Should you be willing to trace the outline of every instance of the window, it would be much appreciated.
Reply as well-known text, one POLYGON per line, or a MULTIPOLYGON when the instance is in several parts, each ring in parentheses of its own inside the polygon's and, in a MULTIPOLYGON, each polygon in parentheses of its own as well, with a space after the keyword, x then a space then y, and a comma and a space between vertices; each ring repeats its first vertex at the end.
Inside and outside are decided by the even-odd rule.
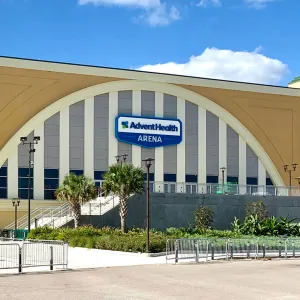
POLYGON ((44 198, 48 200, 56 199, 55 198, 55 192, 59 185, 59 169, 44 169, 45 178, 44 179, 44 198))
POLYGON ((217 184, 218 182, 218 176, 207 176, 207 183, 212 183, 217 184))
POLYGON ((46 186, 44 186, 46 190, 56 190, 58 188, 59 184, 59 179, 52 179, 52 178, 50 179, 48 178, 44 180, 44 185, 46 186))
POLYGON ((0 188, 0 198, 5 199, 7 198, 7 188, 0 188))
POLYGON ((176 182, 176 174, 164 174, 164 182, 176 182))
MULTIPOLYGON (((18 181, 18 185, 19 189, 28 189, 28 178, 19 178, 18 181)), ((31 178, 30 181, 30 188, 33 188, 33 178, 31 178)))
POLYGON ((1 168, 0 169, 0 177, 7 177, 7 167, 3 167, 1 168))
POLYGON ((0 169, 0 198, 2 198, 6 199, 7 197, 7 167, 3 167, 1 168, 0 169))
POLYGON ((103 175, 104 175, 106 171, 94 171, 94 179, 97 180, 103 180, 103 175))
POLYGON ((238 184, 239 180, 238 181, 238 177, 230 176, 227 177, 227 182, 230 183, 234 184, 238 184))
MULTIPOLYGON (((28 189, 19 189, 18 192, 18 197, 22 199, 28 199, 28 189)), ((30 198, 33 199, 33 191, 31 188, 30 198)))
POLYGON ((84 171, 83 173, 83 170, 70 170, 70 173, 72 173, 78 176, 83 175, 84 171))
POLYGON ((273 186, 273 183, 271 179, 270 178, 266 178, 266 185, 269 186, 273 186))
POLYGON ((186 175, 186 182, 195 183, 197 183, 197 175, 186 175))
MULTIPOLYGON (((19 198, 24 199, 28 199, 28 182, 29 168, 25 168, 21 167, 23 168, 18 168, 18 194, 19 198)), ((33 199, 33 177, 34 171, 31 167, 30 172, 30 177, 31 175, 30 182, 30 198, 33 199)))
POLYGON ((254 177, 247 177, 247 185, 257 185, 258 183, 258 179, 254 177))
POLYGON ((59 170, 57 169, 44 169, 44 178, 59 178, 59 170))
MULTIPOLYGON (((29 168, 18 168, 18 176, 19 178, 24 177, 28 177, 29 171, 29 168)), ((34 169, 32 168, 30 169, 31 171, 31 177, 33 177, 34 169)))
MULTIPOLYGON (((149 173, 149 181, 154 181, 154 173, 149 173)), ((144 175, 144 179, 146 182, 147 178, 147 173, 145 173, 144 175)))

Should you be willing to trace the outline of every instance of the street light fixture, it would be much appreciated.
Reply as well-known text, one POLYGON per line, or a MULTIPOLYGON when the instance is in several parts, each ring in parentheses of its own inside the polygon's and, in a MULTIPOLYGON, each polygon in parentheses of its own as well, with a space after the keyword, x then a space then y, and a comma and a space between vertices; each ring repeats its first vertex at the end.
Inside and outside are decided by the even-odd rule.
POLYGON ((284 167, 284 171, 289 173, 289 194, 291 194, 292 178, 292 173, 294 170, 295 172, 298 164, 296 163, 292 163, 294 164, 289 165, 291 166, 287 165, 282 166, 284 167), (290 167, 292 168, 289 168, 290 167))
POLYGON ((222 192, 224 195, 224 191, 225 179, 225 173, 226 167, 223 167, 219 169, 222 171, 222 192))
POLYGON ((296 177, 295 179, 297 180, 299 185, 300 185, 300 177, 296 177))
POLYGON ((150 228, 150 185, 149 180, 150 168, 154 159, 150 158, 147 158, 143 160, 147 169, 147 184, 146 203, 146 229, 147 235, 146 248, 146 252, 149 253, 150 240, 150 236, 149 232, 150 228))
POLYGON ((17 224, 17 209, 20 204, 20 198, 13 198, 12 201, 13 206, 15 210, 15 234, 16 236, 17 224))
POLYGON ((36 149, 34 149, 34 145, 38 144, 39 140, 40 142, 40 137, 38 136, 34 136, 32 141, 28 141, 27 137, 21 137, 20 140, 22 143, 22 145, 28 145, 29 159, 28 172, 29 170, 28 177, 28 232, 30 232, 31 222, 31 197, 30 193, 31 187, 31 167, 33 167, 32 155, 35 153, 36 149))
POLYGON ((123 155, 119 155, 115 156, 117 164, 120 162, 121 162, 121 165, 123 161, 125 164, 128 156, 127 154, 121 154, 123 155))

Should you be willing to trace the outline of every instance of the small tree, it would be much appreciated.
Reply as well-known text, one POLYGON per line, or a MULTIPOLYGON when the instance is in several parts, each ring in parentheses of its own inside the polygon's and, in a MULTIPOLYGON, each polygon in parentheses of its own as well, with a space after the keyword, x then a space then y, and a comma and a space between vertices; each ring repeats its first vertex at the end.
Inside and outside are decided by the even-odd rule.
POLYGON ((93 180, 83 175, 78 176, 72 173, 66 176, 65 177, 62 183, 56 191, 56 198, 61 201, 67 201, 71 208, 74 218, 74 223, 76 229, 80 224, 81 209, 81 205, 97 197, 97 192, 95 184, 93 180))
POLYGON ((119 211, 121 222, 121 230, 125 233, 126 227, 126 219, 128 211, 128 202, 130 195, 135 194, 140 194, 143 192, 144 184, 144 170, 131 164, 115 164, 109 167, 108 172, 104 174, 104 178, 103 187, 105 191, 106 195, 111 193, 119 197, 119 211))
POLYGON ((194 223, 195 227, 202 230, 206 230, 210 227, 213 222, 213 219, 214 213, 211 208, 203 206, 201 206, 195 211, 194 216, 194 223))
POLYGON ((268 213, 267 209, 262 200, 261 200, 257 202, 251 202, 247 204, 246 211, 246 218, 250 216, 257 216, 257 220, 259 221, 263 221, 267 219, 268 217, 268 213))

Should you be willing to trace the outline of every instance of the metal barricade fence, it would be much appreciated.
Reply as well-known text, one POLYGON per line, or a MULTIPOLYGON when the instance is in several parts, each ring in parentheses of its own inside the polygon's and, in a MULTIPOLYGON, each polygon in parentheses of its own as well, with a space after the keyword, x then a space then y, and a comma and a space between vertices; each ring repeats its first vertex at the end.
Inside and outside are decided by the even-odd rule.
POLYGON ((60 266, 67 267, 67 249, 68 245, 61 241, 48 241, 32 240, 28 240, 24 242, 22 250, 23 250, 22 263, 23 268, 28 267, 33 267, 50 266, 53 270, 53 266, 62 265, 60 266))
POLYGON ((208 243, 207 239, 175 239, 173 240, 168 240, 166 246, 166 261, 171 260, 175 260, 175 264, 176 263, 180 260, 194 260, 197 262, 201 259, 206 259, 207 257, 208 247, 208 243))
POLYGON ((237 258, 257 258, 257 252, 258 248, 257 245, 258 238, 251 239, 247 238, 239 238, 237 239, 229 239, 228 242, 228 255, 230 259, 237 258))
POLYGON ((259 238, 257 242, 257 256, 261 258, 262 257, 281 257, 285 256, 285 239, 277 238, 259 238))
POLYGON ((20 260, 19 262, 19 257, 21 250, 21 246, 17 243, 12 243, 9 242, 5 243, 0 243, 0 269, 10 269, 19 268, 20 260))
POLYGON ((293 257, 295 258, 300 257, 300 239, 292 238, 290 238, 285 241, 285 256, 288 257, 293 257))
POLYGON ((293 258, 300 257, 300 238, 271 238, 262 237, 260 238, 238 238, 234 239, 218 238, 197 239, 193 238, 177 239, 168 240, 166 244, 166 262, 173 260, 176 264, 181 260, 193 262, 199 262, 200 258, 203 261, 218 259, 237 259, 241 258, 256 259, 269 257, 270 258, 293 258))
POLYGON ((54 268, 54 266, 61 266, 66 269, 68 265, 68 244, 61 241, 45 241, 35 240, 17 241, 0 239, 0 269, 11 269, 18 268, 18 272, 22 272, 22 268, 41 267, 49 267, 52 271, 54 268))

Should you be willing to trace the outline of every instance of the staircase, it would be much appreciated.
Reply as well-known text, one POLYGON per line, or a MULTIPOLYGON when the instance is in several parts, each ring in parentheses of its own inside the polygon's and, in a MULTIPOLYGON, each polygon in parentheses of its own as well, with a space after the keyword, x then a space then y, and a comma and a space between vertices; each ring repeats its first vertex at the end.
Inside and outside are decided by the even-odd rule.
MULTIPOLYGON (((72 212, 68 203, 65 203, 57 207, 39 207, 31 211, 30 220, 31 218, 31 228, 35 228, 44 226, 48 226, 54 228, 58 228, 63 226, 73 220, 72 212)), ((81 215, 103 215, 115 207, 119 204, 119 198, 114 196, 109 196, 107 197, 99 197, 86 203, 81 206, 81 215)), ((28 214, 18 219, 18 229, 28 229, 28 214)), ((14 222, 5 227, 5 229, 14 229, 14 222)))

